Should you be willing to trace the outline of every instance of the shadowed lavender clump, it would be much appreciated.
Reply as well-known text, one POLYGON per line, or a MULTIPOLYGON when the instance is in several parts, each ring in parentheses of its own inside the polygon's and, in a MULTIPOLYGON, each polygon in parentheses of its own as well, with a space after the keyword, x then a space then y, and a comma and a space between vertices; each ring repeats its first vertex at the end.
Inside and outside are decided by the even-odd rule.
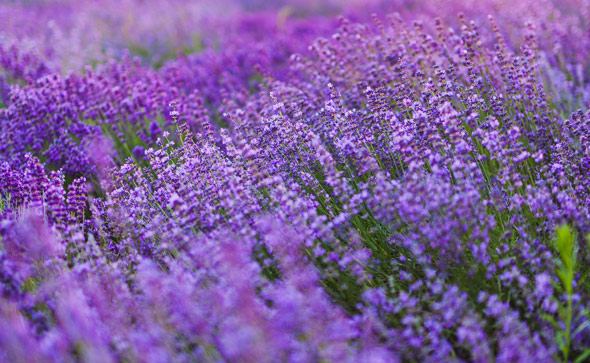
POLYGON ((514 5, 493 1, 450 1, 435 6, 427 1, 311 2, 220 1, 208 10, 209 18, 192 17, 205 5, 176 0, 171 3, 128 1, 121 12, 110 14, 111 1, 98 8, 93 2, 1 5, 0 20, 6 8, 15 14, 0 39, 0 202, 0 361, 33 361, 380 362, 425 361, 524 362, 583 361, 590 357, 590 185, 590 113, 587 109, 589 4, 584 1, 542 1, 514 5), (41 25, 37 30, 26 17, 35 13, 41 25), (69 54, 58 40, 72 45, 69 54), (30 44, 46 45, 34 52, 30 44))

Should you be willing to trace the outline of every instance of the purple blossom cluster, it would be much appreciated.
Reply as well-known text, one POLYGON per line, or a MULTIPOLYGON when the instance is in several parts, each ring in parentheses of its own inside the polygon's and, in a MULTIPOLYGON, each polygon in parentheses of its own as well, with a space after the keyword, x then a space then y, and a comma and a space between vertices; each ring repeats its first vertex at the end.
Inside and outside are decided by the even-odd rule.
POLYGON ((581 362, 590 358, 590 178, 590 113, 587 109, 589 4, 580 0, 529 2, 513 6, 501 1, 450 1, 439 7, 427 1, 313 2, 219 1, 203 17, 193 17, 206 3, 125 1, 121 13, 113 13, 115 3, 69 2, 0 5, 0 21, 8 9, 14 14, 0 40, 0 85, 4 103, 0 111, 0 361, 142 361, 444 362, 581 362), (92 48, 101 42, 99 57, 74 47, 60 54, 55 33, 72 40, 78 31, 99 43, 79 41, 92 48), (27 13, 51 25, 53 34, 32 26, 27 13), (125 13, 144 8, 147 12, 125 21, 125 13), (30 44, 44 44, 44 51, 31 51, 30 44), (85 33, 79 19, 93 21, 85 33), (182 50, 187 41, 195 41, 194 48, 182 50), (99 23, 114 25, 102 33, 99 23))

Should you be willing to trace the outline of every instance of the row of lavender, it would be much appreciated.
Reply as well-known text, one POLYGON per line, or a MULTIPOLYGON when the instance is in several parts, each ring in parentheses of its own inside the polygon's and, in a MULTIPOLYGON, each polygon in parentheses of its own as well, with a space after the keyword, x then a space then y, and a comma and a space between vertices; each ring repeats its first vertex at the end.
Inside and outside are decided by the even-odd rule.
POLYGON ((358 24, 321 18, 285 20, 284 13, 241 14, 231 36, 220 41, 218 50, 206 46, 201 52, 164 62, 158 71, 128 57, 64 75, 55 74, 30 81, 55 71, 40 58, 22 56, 16 46, 2 53, 2 65, 14 85, 0 116, 0 238, 0 358, 8 360, 161 361, 555 361, 582 361, 590 355, 589 274, 590 184, 589 114, 562 115, 585 100, 588 15, 574 2, 528 4, 508 14, 504 5, 478 2, 465 9, 468 16, 450 17, 466 4, 450 2, 437 20, 428 4, 397 3, 399 14, 358 24), (515 25, 528 16, 530 25, 515 25), (488 19, 483 12, 499 14, 488 19))

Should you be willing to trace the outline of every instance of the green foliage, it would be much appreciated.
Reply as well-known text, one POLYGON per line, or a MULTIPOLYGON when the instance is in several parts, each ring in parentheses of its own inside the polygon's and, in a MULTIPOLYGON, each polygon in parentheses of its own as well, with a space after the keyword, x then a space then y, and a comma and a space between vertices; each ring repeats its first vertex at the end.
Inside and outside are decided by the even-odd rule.
POLYGON ((573 316, 573 296, 574 274, 576 265, 575 234, 566 224, 557 229, 557 236, 555 246, 559 254, 559 258, 557 261, 557 266, 556 273, 560 281, 562 290, 566 295, 566 303, 560 302, 558 309, 561 330, 557 330, 556 339, 564 360, 566 363, 569 358, 572 335, 571 329, 573 316))
POLYGON ((573 322, 576 320, 574 302, 575 289, 580 285, 580 281, 576 281, 576 276, 580 267, 578 263, 578 249, 576 243, 577 237, 576 232, 566 225, 561 225, 556 232, 555 247, 559 255, 556 261, 556 274, 559 280, 559 284, 557 284, 557 290, 562 294, 563 299, 558 300, 558 321, 550 317, 546 317, 556 327, 555 339, 560 351, 563 362, 567 362, 571 361, 574 355, 577 355, 573 362, 585 362, 590 356, 590 349, 586 349, 581 352, 572 352, 571 347, 573 338, 582 331, 588 328, 590 324, 590 315, 588 309, 583 309, 581 315, 585 317, 584 322, 574 329, 573 322))

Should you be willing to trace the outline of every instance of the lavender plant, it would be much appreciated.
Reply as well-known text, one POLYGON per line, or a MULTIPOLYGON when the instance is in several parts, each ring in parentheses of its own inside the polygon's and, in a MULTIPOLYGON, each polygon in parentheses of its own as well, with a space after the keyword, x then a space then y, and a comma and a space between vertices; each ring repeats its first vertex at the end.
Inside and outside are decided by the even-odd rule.
MULTIPOLYGON (((355 3, 315 5, 301 0, 288 21, 287 11, 259 2, 241 2, 230 9, 266 9, 255 14, 236 10, 228 34, 202 41, 198 53, 159 60, 154 68, 128 55, 61 75, 49 55, 30 56, 23 47, 0 48, 1 64, 10 91, 0 117, 0 361, 366 361, 583 362, 590 356, 590 282, 590 207, 588 111, 573 109, 586 101, 586 38, 569 48, 590 21, 585 11, 575 18, 577 1, 528 3, 507 14, 503 4, 450 2, 435 12, 429 2, 371 2, 371 10, 395 6, 396 14, 371 16, 355 3), (361 22, 325 15, 338 10, 361 22)), ((13 28, 11 38, 17 45, 23 35, 13 28)), ((172 13, 170 27, 184 27, 172 13)), ((145 54, 160 57, 155 46, 145 54)), ((90 1, 79 9, 94 9, 90 1)))

